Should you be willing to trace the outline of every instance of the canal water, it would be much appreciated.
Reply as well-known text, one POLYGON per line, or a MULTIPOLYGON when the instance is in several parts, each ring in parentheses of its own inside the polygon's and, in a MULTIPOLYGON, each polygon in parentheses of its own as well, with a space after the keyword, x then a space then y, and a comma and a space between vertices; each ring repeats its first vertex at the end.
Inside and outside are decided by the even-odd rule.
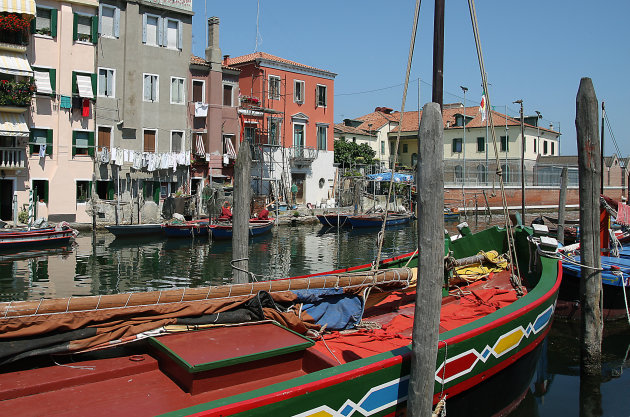
MULTIPOLYGON (((231 281, 231 242, 217 242, 206 239, 167 239, 163 238, 117 239, 107 232, 93 234, 85 232, 78 236, 75 243, 69 247, 16 253, 0 253, 0 301, 91 295, 225 284, 231 281)), ((295 276, 372 262, 377 254, 377 230, 326 229, 317 224, 303 224, 298 226, 278 226, 270 234, 257 237, 250 242, 249 269, 260 279, 295 276)), ((579 345, 579 325, 556 320, 541 350, 536 371, 526 392, 514 393, 515 402, 509 416, 551 416, 580 414, 579 345)), ((598 390, 594 390, 596 411, 592 416, 630 416, 630 325, 623 323, 619 325, 607 325, 604 339, 603 378, 598 390)), ((381 259, 416 250, 416 229, 413 224, 386 230, 381 259)), ((492 221, 467 219, 473 230, 484 228, 489 224, 502 224, 502 217, 493 216, 492 221)), ((456 223, 446 223, 447 229, 454 233, 456 223)))

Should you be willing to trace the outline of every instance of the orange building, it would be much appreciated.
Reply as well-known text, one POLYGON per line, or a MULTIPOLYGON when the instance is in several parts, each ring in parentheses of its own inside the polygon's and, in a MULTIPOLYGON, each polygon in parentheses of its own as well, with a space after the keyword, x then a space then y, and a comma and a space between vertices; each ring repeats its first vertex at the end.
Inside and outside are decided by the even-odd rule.
POLYGON ((251 145, 254 162, 252 169, 254 192, 258 194, 269 194, 291 200, 290 188, 293 184, 297 184, 296 202, 316 204, 331 198, 335 172, 333 168, 334 157, 333 136, 334 120, 333 115, 334 73, 277 57, 263 52, 255 53, 234 58, 226 56, 223 64, 240 70, 239 81, 240 98, 239 115, 241 122, 241 141, 246 141, 251 145), (276 183, 277 189, 270 185, 276 183))

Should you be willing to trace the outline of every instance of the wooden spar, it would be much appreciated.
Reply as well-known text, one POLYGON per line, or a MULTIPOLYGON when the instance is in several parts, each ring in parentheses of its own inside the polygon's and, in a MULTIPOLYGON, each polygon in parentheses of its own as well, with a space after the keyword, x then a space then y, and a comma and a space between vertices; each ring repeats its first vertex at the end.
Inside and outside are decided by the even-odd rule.
POLYGON ((188 288, 172 290, 117 294, 70 298, 48 299, 33 301, 9 302, 0 303, 0 320, 17 316, 41 315, 68 312, 89 311, 161 304, 208 300, 252 295, 260 291, 275 292, 294 290, 321 288, 342 288, 362 286, 385 285, 391 285, 398 288, 408 286, 413 277, 413 270, 408 268, 394 268, 384 270, 330 275, 305 278, 287 279, 197 288, 188 288))
POLYGON ((432 102, 438 103, 441 110, 443 103, 443 73, 444 51, 444 22, 445 0, 435 0, 434 17, 434 28, 433 51, 433 72, 432 95, 432 102))
POLYGON ((561 182, 559 196, 558 222, 557 227, 557 239, 560 243, 564 244, 564 233, 565 213, 566 195, 568 179, 568 169, 565 165, 562 170, 561 175, 561 182))
POLYGON ((576 100, 576 124, 578 151, 580 218, 581 242, 581 258, 582 262, 580 287, 581 315, 581 375, 586 376, 601 375, 601 369, 602 314, 600 304, 602 286, 601 275, 600 238, 600 178, 601 166, 598 130, 598 110, 597 99, 591 78, 582 78, 580 84, 576 100))
POLYGON ((420 140, 418 146, 417 182, 419 190, 424 190, 417 193, 418 221, 418 271, 422 271, 422 285, 417 285, 416 292, 415 317, 413 328, 408 410, 411 416, 422 416, 431 415, 435 378, 435 364, 437 360, 440 312, 444 271, 444 227, 443 204, 444 199, 443 158, 443 127, 440 105, 436 103, 429 103, 424 106, 420 126, 420 140))
POLYGON ((233 263, 233 283, 247 283, 249 279, 248 273, 249 227, 251 192, 250 176, 251 170, 251 153, 249 142, 245 141, 241 143, 235 165, 233 217, 232 255, 233 263))

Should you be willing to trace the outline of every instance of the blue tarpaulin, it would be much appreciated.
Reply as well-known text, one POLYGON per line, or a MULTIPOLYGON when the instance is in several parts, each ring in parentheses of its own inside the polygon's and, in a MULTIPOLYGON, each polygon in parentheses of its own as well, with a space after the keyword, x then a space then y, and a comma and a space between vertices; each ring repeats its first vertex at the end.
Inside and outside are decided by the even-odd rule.
POLYGON ((341 330, 354 328, 356 324, 360 322, 363 312, 363 302, 361 296, 346 294, 342 288, 331 288, 327 289, 318 289, 302 290, 292 291, 299 297, 296 301, 303 304, 302 311, 308 314, 320 325, 327 325, 327 329, 332 330, 341 330))
MULTIPOLYGON (((381 173, 366 175, 369 180, 379 181, 383 181, 387 182, 391 181, 392 173, 390 172, 381 173)), ((407 182, 413 182, 413 175, 408 174, 394 173, 394 182, 398 183, 407 182)))

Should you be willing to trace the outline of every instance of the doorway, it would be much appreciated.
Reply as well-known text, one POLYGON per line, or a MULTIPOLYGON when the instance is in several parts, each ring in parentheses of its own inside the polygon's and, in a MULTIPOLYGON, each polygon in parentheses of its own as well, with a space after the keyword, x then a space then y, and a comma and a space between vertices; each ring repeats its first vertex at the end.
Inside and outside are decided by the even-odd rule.
POLYGON ((305 187, 305 180, 306 174, 302 173, 293 173, 291 175, 293 184, 294 182, 297 186, 297 192, 295 198, 297 203, 302 204, 304 203, 305 187))
POLYGON ((4 221, 13 220, 13 195, 14 191, 13 186, 13 180, 7 179, 0 179, 0 219, 4 221))

